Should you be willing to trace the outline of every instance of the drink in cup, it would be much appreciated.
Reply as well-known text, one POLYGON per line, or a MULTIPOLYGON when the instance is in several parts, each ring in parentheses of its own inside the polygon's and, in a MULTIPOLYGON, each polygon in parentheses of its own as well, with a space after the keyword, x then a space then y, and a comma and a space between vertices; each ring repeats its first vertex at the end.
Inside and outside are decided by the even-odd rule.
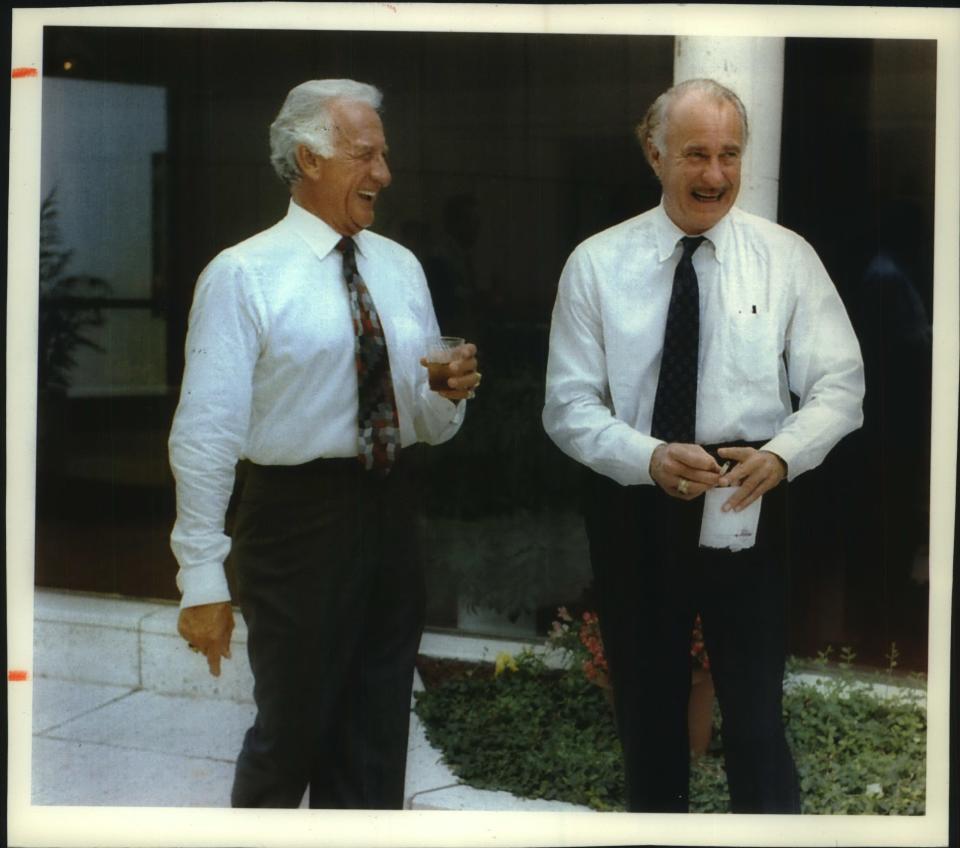
POLYGON ((453 374, 450 369, 450 364, 454 358, 454 350, 464 344, 464 339, 459 337, 440 336, 429 340, 426 356, 430 389, 434 391, 442 391, 449 390, 448 380, 453 374))

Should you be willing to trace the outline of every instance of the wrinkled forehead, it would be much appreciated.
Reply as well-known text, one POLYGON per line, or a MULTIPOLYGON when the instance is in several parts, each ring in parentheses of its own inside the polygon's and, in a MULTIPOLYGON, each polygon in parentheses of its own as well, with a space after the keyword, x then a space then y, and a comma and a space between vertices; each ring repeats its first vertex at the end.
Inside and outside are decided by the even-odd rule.
POLYGON ((725 146, 742 147, 744 129, 740 113, 735 104, 725 98, 700 92, 688 92, 670 104, 667 114, 667 137, 675 143, 684 145, 698 138, 710 138, 718 140, 725 146))
POLYGON ((332 123, 335 137, 338 144, 357 145, 376 147, 385 147, 384 129, 379 115, 373 107, 364 102, 344 100, 335 100, 328 106, 328 115, 332 123))

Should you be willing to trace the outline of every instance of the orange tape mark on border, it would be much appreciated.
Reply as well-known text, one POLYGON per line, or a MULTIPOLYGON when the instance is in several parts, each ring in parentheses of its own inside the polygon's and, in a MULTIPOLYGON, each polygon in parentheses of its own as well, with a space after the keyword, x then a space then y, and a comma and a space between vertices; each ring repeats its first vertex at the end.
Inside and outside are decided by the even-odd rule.
POLYGON ((13 682, 25 682, 28 678, 28 672, 24 670, 10 670, 8 673, 8 681, 13 682))
POLYGON ((34 77, 38 76, 38 69, 31 67, 21 67, 12 69, 12 78, 17 79, 17 78, 34 77))

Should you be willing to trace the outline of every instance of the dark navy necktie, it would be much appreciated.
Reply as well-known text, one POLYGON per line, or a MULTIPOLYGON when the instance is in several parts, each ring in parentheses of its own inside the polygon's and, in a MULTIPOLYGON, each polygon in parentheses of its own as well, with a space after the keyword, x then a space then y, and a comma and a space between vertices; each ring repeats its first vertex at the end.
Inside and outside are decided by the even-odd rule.
POLYGON ((366 469, 386 473, 395 461, 400 442, 398 417, 385 338, 372 297, 357 268, 354 241, 343 237, 336 247, 343 255, 343 274, 347 286, 356 341, 355 354, 358 379, 358 458, 366 469))
POLYGON ((697 276, 692 263, 693 254, 705 239, 701 236, 681 238, 683 253, 675 271, 665 330, 661 363, 652 421, 651 435, 668 442, 693 443, 695 438, 699 336, 699 293, 697 276))

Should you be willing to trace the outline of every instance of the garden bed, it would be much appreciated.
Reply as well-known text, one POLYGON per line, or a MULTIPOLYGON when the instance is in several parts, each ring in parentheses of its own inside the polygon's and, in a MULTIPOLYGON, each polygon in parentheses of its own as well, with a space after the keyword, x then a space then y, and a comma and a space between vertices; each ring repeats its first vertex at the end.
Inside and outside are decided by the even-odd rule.
POLYGON ((431 657, 420 655, 415 662, 417 670, 425 687, 431 689, 459 679, 475 677, 493 679, 495 672, 494 664, 443 658, 431 657))
MULTIPOLYGON (((417 694, 416 710, 431 742, 462 781, 477 788, 506 790, 520 797, 560 800, 603 810, 623 810, 624 782, 621 755, 609 702, 602 689, 587 680, 577 667, 562 673, 546 668, 542 660, 528 652, 514 657, 499 656, 498 665, 420 658, 417 663, 427 691, 417 694)), ((794 680, 784 693, 784 719, 800 778, 804 814, 924 814, 926 717, 922 701, 912 693, 882 697, 875 692, 871 680, 856 676, 840 666, 820 663, 820 669, 833 672, 822 681, 794 680)), ((692 812, 725 812, 729 810, 722 751, 722 729, 716 712, 714 740, 706 755, 692 759, 690 805, 692 812)))

